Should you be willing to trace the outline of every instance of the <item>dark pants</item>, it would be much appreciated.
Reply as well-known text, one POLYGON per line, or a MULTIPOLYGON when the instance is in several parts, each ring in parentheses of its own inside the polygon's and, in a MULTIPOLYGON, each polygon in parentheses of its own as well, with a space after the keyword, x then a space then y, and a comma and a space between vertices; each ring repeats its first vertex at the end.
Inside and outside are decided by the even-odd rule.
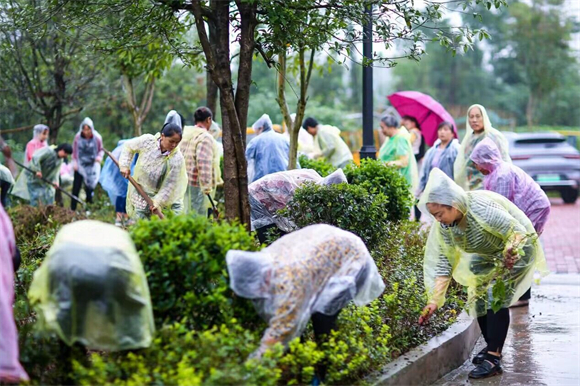
MULTIPOLYGON (((329 334, 337 329, 336 324, 340 310, 336 314, 332 315, 327 315, 319 313, 312 313, 311 318, 312 324, 317 345, 322 345, 326 341, 329 334)), ((317 367, 317 373, 321 382, 323 382, 325 379, 328 367, 328 363, 325 358, 317 367)))
POLYGON ((421 217, 422 213, 419 209, 418 206, 414 206, 414 209, 415 221, 419 222, 421 217))
POLYGON ((487 315, 478 317, 478 323, 487 344, 487 351, 501 352, 508 332, 510 321, 510 316, 509 309, 503 308, 496 313, 491 310, 487 310, 487 315))
MULTIPOLYGON (((83 185, 84 178, 76 170, 74 173, 74 178, 72 192, 73 195, 78 197, 78 196, 83 185)), ((88 203, 92 203, 93 191, 94 190, 90 189, 85 185, 86 201, 88 203)), ((76 200, 72 199, 71 202, 71 209, 75 211, 78 204, 76 200)))
POLYGON ((531 298, 531 286, 520 298, 519 300, 530 300, 531 298))
POLYGON ((8 192, 10 189, 11 185, 9 182, 5 181, 0 181, 0 202, 4 208, 5 207, 6 207, 8 203, 8 192))

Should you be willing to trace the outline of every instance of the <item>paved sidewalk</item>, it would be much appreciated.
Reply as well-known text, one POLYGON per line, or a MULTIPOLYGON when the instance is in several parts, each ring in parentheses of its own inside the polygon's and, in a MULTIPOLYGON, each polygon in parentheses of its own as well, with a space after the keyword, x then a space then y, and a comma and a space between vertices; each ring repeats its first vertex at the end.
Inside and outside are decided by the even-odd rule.
POLYGON ((575 205, 566 204, 560 199, 551 198, 552 205, 550 217, 541 238, 549 268, 551 272, 564 273, 580 273, 580 199, 575 205))
MULTIPOLYGON (((502 365, 504 370, 503 374, 482 380, 468 380, 468 373, 474 367, 469 360, 461 367, 443 377, 434 385, 503 385, 537 385, 580 386, 580 275, 552 274, 542 280, 542 284, 532 289, 532 299, 529 307, 510 309, 511 321, 510 330, 504 347, 502 365)), ((481 339, 473 353, 477 353, 484 346, 481 339)))

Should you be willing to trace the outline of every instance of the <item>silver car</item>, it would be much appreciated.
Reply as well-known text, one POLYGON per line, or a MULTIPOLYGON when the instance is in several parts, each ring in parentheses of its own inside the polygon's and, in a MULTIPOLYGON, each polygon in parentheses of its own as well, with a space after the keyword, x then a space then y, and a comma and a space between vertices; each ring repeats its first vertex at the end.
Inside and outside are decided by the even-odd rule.
POLYGON ((528 174, 546 191, 559 191, 564 203, 575 203, 578 197, 580 182, 580 153, 575 147, 568 143, 565 137, 557 133, 550 132, 538 133, 521 133, 503 132, 509 143, 509 152, 513 162, 528 174))

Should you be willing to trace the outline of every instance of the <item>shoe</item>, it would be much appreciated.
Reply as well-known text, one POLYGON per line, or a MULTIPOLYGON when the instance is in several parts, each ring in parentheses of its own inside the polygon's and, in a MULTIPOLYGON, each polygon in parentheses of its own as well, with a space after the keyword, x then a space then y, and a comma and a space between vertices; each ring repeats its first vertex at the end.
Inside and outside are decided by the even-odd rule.
POLYGON ((500 358, 490 354, 486 354, 486 356, 483 362, 479 364, 476 368, 469 373, 469 378, 474 379, 481 379, 489 377, 500 374, 504 371, 501 367, 501 362, 500 358))
POLYGON ((529 305, 529 300, 519 300, 512 305, 508 308, 512 308, 525 307, 529 305))
POLYGON ((123 223, 121 221, 117 220, 116 222, 115 220, 115 226, 119 227, 123 227, 123 223))
POLYGON ((474 365, 478 365, 482 363, 485 359, 487 354, 488 348, 486 345, 478 354, 477 354, 473 357, 472 362, 474 365))

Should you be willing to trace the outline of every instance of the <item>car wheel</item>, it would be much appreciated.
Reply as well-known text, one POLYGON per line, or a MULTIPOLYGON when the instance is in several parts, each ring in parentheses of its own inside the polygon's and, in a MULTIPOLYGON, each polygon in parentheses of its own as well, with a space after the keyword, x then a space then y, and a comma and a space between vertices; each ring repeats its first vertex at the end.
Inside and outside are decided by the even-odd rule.
POLYGON ((572 204, 575 203, 578 197, 579 190, 576 188, 569 188, 561 191, 561 196, 564 202, 568 204, 572 204))

